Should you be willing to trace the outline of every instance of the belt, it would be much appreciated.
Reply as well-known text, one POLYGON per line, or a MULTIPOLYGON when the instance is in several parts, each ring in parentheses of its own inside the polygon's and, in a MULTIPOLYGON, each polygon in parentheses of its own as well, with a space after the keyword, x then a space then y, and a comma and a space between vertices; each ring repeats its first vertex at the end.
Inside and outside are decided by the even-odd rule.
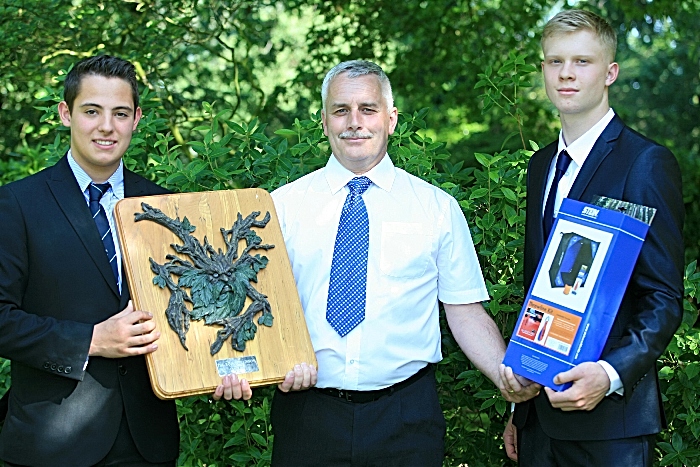
POLYGON ((429 364, 407 379, 386 388, 377 390, 359 391, 331 388, 311 388, 322 394, 354 403, 366 403, 375 401, 382 397, 390 395, 409 386, 423 377, 430 371, 433 365, 429 364))

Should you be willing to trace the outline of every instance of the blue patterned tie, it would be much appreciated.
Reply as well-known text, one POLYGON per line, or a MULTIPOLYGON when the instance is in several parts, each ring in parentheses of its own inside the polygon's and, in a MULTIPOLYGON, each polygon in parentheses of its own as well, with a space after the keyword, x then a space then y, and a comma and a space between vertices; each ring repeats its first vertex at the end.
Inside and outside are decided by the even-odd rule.
POLYGON ((89 208, 97 226, 99 232, 116 281, 118 285, 118 275, 117 256, 111 230, 109 224, 106 213, 100 202, 103 195, 110 189, 110 183, 98 184, 90 183, 89 188, 89 193, 90 201, 89 208))
POLYGON ((346 198, 340 219, 334 249, 330 277, 327 305, 327 320, 342 338, 365 319, 367 263, 369 242, 369 222, 366 207, 361 195, 370 187, 371 181, 366 177, 355 177, 347 185, 350 191, 346 198))
POLYGON ((545 242, 548 237, 554 222, 554 206, 559 183, 572 160, 566 151, 567 150, 562 150, 557 159, 554 178, 550 189, 545 208, 543 219, 543 226, 545 242))

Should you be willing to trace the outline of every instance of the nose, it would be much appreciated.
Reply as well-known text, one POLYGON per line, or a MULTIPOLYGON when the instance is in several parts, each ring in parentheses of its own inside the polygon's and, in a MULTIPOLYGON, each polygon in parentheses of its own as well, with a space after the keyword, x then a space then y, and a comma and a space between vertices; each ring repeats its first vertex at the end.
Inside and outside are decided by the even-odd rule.
POLYGON ((113 124, 113 116, 105 112, 101 118, 98 127, 99 131, 107 134, 112 132, 114 127, 113 124))
POLYGON ((351 109, 348 114, 348 128, 351 129, 356 130, 362 127, 362 117, 361 113, 359 109, 351 109))
POLYGON ((575 78, 574 67, 572 63, 566 60, 560 68, 559 78, 562 80, 570 80, 575 78))

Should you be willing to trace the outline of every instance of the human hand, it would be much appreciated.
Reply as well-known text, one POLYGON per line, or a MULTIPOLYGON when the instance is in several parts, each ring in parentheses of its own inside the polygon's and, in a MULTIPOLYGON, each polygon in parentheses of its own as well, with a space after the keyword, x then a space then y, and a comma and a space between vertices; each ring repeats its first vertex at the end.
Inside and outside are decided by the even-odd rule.
POLYGON ((554 384, 563 384, 569 382, 573 383, 571 387, 561 392, 557 392, 549 388, 545 388, 549 400, 553 407, 558 408, 564 411, 584 410, 589 411, 594 409, 600 401, 604 398, 610 387, 610 381, 608 375, 600 364, 596 362, 584 362, 565 372, 557 374, 554 379, 554 384))
POLYGON ((512 422, 513 416, 512 413, 504 430, 503 436, 504 444, 507 456, 512 460, 517 462, 518 458, 517 447, 517 429, 512 422))
POLYGON ((226 400, 249 400, 252 396, 252 390, 249 383, 246 379, 239 379, 235 373, 230 375, 227 375, 222 378, 222 384, 217 386, 213 395, 213 399, 217 401, 223 397, 226 400))
POLYGON ((542 386, 526 378, 514 373, 511 367, 500 364, 499 369, 499 374, 501 383, 499 388, 503 396, 507 401, 519 403, 524 402, 537 396, 542 388, 542 386))
POLYGON ((308 389, 316 385, 317 381, 317 371, 315 366, 302 363, 294 366, 292 370, 286 374, 284 381, 278 385, 278 389, 284 392, 304 390, 308 389))
POLYGON ((147 354, 155 351, 159 347, 155 342, 161 335, 159 331, 155 330, 156 325, 150 312, 140 311, 135 311, 131 300, 125 309, 104 321, 94 326, 89 351, 89 356, 100 356, 108 358, 117 358, 147 354))

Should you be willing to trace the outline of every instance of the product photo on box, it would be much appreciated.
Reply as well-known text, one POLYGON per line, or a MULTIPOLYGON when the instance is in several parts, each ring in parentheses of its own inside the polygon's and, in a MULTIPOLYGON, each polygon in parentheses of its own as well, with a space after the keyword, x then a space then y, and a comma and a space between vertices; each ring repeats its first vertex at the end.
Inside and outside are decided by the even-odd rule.
POLYGON ((557 385, 553 382, 554 376, 583 362, 599 360, 656 209, 600 196, 592 205, 569 199, 563 201, 538 266, 535 278, 527 295, 507 349, 503 362, 519 375, 556 390, 565 390, 571 384, 557 385))

